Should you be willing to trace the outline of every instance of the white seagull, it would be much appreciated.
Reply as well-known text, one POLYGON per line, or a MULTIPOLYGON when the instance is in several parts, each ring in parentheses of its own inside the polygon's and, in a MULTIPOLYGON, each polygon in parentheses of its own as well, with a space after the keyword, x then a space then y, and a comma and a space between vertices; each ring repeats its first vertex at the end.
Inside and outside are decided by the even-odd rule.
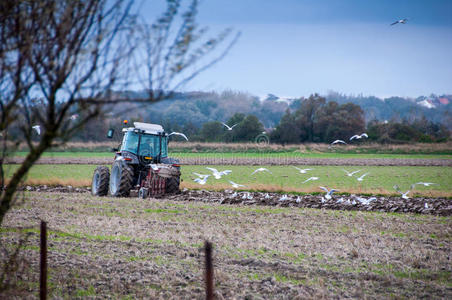
POLYGON ((302 169, 295 166, 292 167, 296 168, 301 174, 304 174, 308 172, 306 171, 313 170, 308 168, 306 169, 302 169))
POLYGON ((262 172, 265 171, 271 174, 272 174, 272 172, 265 168, 259 168, 257 169, 250 174, 252 175, 258 172, 262 172))
POLYGON ((325 199, 329 200, 333 197, 331 195, 335 192, 340 190, 333 189, 329 190, 325 187, 321 186, 318 187, 326 192, 325 199))
POLYGON ((415 183, 415 185, 423 185, 429 187, 427 186, 433 185, 437 185, 437 183, 423 182, 417 182, 419 183, 415 183))
POLYGON ((217 169, 213 168, 207 167, 205 168, 211 171, 212 171, 213 175, 216 178, 214 179, 219 179, 224 175, 226 175, 232 172, 231 170, 226 170, 219 172, 217 169))
POLYGON ((245 187, 245 185, 234 183, 234 182, 229 180, 229 182, 232 186, 234 188, 245 187))
POLYGON ((34 125, 36 126, 32 126, 32 129, 36 130, 36 131, 39 136, 41 132, 40 128, 40 125, 34 125))
POLYGON ((225 126, 225 128, 226 126, 228 131, 232 131, 233 128, 239 124, 235 124, 232 126, 231 127, 224 123, 221 123, 225 126))
POLYGON ((210 175, 201 174, 199 173, 193 172, 193 174, 201 178, 201 179, 209 177, 210 175))
POLYGON ((364 138, 362 137, 368 138, 368 135, 365 133, 360 134, 362 135, 353 135, 350 139, 351 142, 353 139, 359 139, 364 138))
POLYGON ((348 172, 347 170, 343 169, 344 172, 346 172, 346 176, 352 177, 354 174, 360 172, 361 170, 354 171, 352 172, 348 172))
POLYGON ((187 140, 188 142, 188 139, 186 135, 182 133, 176 132, 171 132, 168 136, 168 137, 172 135, 176 135, 181 136, 187 140))
POLYGON ((362 180, 363 182, 364 177, 370 173, 366 173, 357 178, 357 180, 361 182, 362 180))
POLYGON ((202 178, 198 178, 194 179, 194 181, 202 185, 203 185, 205 184, 207 180, 210 175, 205 176, 207 177, 202 178))
POLYGON ((77 119, 79 116, 78 114, 74 114, 70 116, 70 120, 74 120, 73 121, 77 119))
POLYGON ((403 196, 400 196, 404 199, 409 199, 408 194, 414 187, 414 185, 411 185, 410 189, 404 193, 401 192, 398 186, 399 185, 394 185, 393 188, 403 196))
POLYGON ((391 25, 402 24, 407 24, 405 23, 409 20, 406 18, 402 19, 401 19, 394 22, 389 25, 393 26, 391 25))
POLYGON ((286 195, 288 194, 286 194, 282 195, 282 197, 278 200, 281 201, 285 201, 291 199, 286 195))
POLYGON ((346 144, 347 144, 345 141, 341 140, 336 140, 332 142, 331 145, 334 145, 339 143, 346 144))
POLYGON ((305 182, 317 180, 320 178, 316 177, 311 177, 307 179, 303 182, 301 183, 307 183, 305 182))

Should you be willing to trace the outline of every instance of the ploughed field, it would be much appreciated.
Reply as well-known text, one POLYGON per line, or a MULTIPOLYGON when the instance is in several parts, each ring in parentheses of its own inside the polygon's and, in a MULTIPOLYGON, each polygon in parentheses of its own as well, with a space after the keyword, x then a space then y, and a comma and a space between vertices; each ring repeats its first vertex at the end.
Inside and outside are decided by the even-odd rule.
MULTIPOLYGON (((277 194, 269 193, 275 200, 274 206, 246 199, 240 202, 229 201, 233 192, 185 191, 181 194, 158 199, 92 197, 83 187, 72 193, 76 188, 51 188, 42 188, 40 192, 32 191, 22 193, 24 201, 9 212, 0 231, 1 245, 11 251, 20 239, 27 237, 22 246, 17 272, 9 274, 16 288, 8 293, 27 297, 31 293, 38 298, 39 242, 39 222, 46 219, 49 229, 49 284, 51 298, 68 297, 128 298, 204 298, 203 266, 204 260, 202 248, 204 240, 212 241, 214 248, 215 288, 218 299, 245 298, 250 299, 357 298, 452 298, 452 220, 450 216, 404 213, 386 213, 371 211, 346 211, 309 208, 296 206, 296 201, 280 203, 277 194)), ((260 195, 252 193, 254 199, 261 199, 260 195)))

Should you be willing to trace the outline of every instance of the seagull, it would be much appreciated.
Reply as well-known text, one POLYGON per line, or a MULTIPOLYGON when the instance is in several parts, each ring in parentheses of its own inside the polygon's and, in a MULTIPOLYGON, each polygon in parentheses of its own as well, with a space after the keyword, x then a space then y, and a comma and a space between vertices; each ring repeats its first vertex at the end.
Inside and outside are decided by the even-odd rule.
POLYGON ((339 143, 346 144, 347 144, 345 141, 341 140, 336 140, 332 142, 331 145, 334 145, 339 143))
POLYGON ((226 126, 228 131, 232 131, 233 128, 239 124, 235 124, 232 126, 231 127, 224 123, 221 123, 225 126, 225 128, 226 126))
POLYGON ((205 184, 207 180, 210 175, 205 176, 207 177, 202 178, 198 178, 194 179, 194 181, 202 185, 203 185, 205 184))
POLYGON ((297 196, 296 201, 296 203, 301 203, 302 199, 301 200, 300 196, 297 196))
POLYGON ((31 127, 33 128, 31 129, 35 129, 38 135, 40 135, 41 131, 40 129, 40 125, 36 125, 31 127))
POLYGON ((201 174, 199 173, 193 172, 193 174, 201 178, 202 179, 209 177, 210 175, 201 174))
POLYGON ((234 198, 237 197, 238 193, 237 195, 237 192, 235 192, 230 196, 234 198))
POLYGON ((425 209, 428 209, 429 207, 428 203, 426 201, 424 205, 425 209))
POLYGON ((288 194, 284 194, 279 200, 280 201, 285 201, 291 199, 286 195, 288 194))
POLYGON ((264 196, 265 199, 269 199, 270 197, 270 196, 267 192, 264 196))
POLYGON ((220 178, 224 175, 226 175, 232 172, 231 170, 225 170, 220 172, 216 169, 214 168, 206 167, 206 169, 207 169, 211 171, 212 171, 213 175, 215 178, 216 179, 222 179, 220 178))
POLYGON ((312 180, 312 181, 320 179, 317 177, 311 177, 307 179, 303 182, 301 183, 305 183, 312 180))
POLYGON ((361 170, 354 171, 352 172, 348 172, 347 170, 343 169, 344 172, 346 172, 346 176, 352 177, 354 174, 360 172, 361 170))
POLYGON ((364 177, 370 173, 366 173, 357 178, 357 180, 361 182, 362 180, 363 182, 364 177))
POLYGON ((188 142, 188 139, 186 135, 182 133, 176 132, 171 132, 168 136, 168 137, 172 135, 177 135, 181 136, 187 140, 188 142))
POLYGON ((369 205, 370 203, 371 202, 376 200, 376 197, 372 197, 368 199, 357 196, 354 198, 359 201, 361 204, 365 205, 369 205))
POLYGON ((353 135, 350 139, 351 142, 353 139, 359 139, 364 138, 362 137, 368 138, 368 135, 365 133, 360 134, 362 135, 353 135))
POLYGON ((253 197, 249 192, 245 192, 242 197, 242 199, 246 199, 250 200, 254 198, 253 197))
POLYGON ((322 186, 320 186, 318 187, 326 192, 325 199, 329 200, 333 197, 331 196, 335 191, 339 191, 340 190, 333 189, 329 190, 326 188, 322 186))
POLYGON ((417 182, 419 183, 415 183, 415 185, 423 185, 429 187, 427 186, 433 185, 437 185, 437 183, 423 182, 417 182))
POLYGON ((70 120, 75 120, 80 116, 78 114, 74 114, 70 116, 70 120))
POLYGON ((257 169, 253 172, 250 174, 252 175, 258 172, 262 172, 265 171, 270 173, 271 175, 272 173, 272 172, 265 168, 259 168, 257 169))
POLYGON ((407 24, 405 23, 409 20, 407 18, 403 18, 405 19, 398 20, 390 24, 392 27, 392 25, 401 24, 407 24))
POLYGON ((404 199, 409 199, 409 197, 407 196, 410 191, 414 188, 414 185, 411 185, 410 189, 404 193, 401 192, 398 186, 399 185, 394 185, 393 188, 403 196, 400 196, 404 199))
POLYGON ((232 186, 233 188, 244 187, 245 187, 245 185, 234 183, 234 182, 229 180, 229 182, 232 186))
POLYGON ((295 166, 292 167, 297 168, 295 169, 300 170, 298 171, 302 174, 308 173, 306 172, 313 169, 306 168, 308 169, 302 169, 295 166))

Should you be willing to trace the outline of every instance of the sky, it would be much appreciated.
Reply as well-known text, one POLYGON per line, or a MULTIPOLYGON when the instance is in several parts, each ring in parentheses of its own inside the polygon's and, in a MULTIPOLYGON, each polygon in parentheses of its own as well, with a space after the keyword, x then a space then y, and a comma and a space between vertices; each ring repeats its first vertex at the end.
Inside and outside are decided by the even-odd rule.
MULTIPOLYGON (((213 35, 228 27, 241 32, 240 38, 224 59, 198 76, 184 88, 186 90, 213 91, 236 90, 260 96, 270 93, 283 97, 299 97, 317 93, 324 95, 331 91, 339 92, 348 95, 372 95, 384 98, 392 96, 413 97, 434 94, 452 94, 452 0, 277 0, 202 0, 199 6, 198 24, 202 26, 208 26, 213 35), (408 23, 390 26, 391 22, 408 17, 408 23)), ((163 1, 149 1, 144 4, 142 14, 151 16, 163 6, 163 1)))

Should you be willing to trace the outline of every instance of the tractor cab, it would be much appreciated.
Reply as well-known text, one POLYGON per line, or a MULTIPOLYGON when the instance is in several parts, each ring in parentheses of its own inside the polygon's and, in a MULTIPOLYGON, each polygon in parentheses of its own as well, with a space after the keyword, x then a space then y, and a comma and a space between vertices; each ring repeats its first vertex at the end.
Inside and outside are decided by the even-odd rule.
POLYGON ((134 122, 134 127, 124 128, 123 131, 124 135, 119 152, 116 153, 116 157, 121 156, 131 164, 139 164, 160 163, 162 159, 168 157, 168 137, 161 125, 151 124, 138 122, 134 122))

